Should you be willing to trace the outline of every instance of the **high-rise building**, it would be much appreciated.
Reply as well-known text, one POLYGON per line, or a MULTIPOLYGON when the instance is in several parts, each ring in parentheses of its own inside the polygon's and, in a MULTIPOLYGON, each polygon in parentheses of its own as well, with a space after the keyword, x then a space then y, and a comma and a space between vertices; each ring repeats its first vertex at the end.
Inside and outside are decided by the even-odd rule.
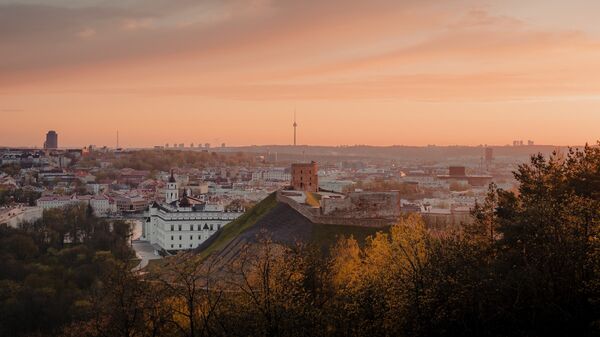
POLYGON ((55 131, 51 130, 46 134, 46 140, 44 143, 44 148, 47 149, 57 149, 58 147, 58 135, 55 131))

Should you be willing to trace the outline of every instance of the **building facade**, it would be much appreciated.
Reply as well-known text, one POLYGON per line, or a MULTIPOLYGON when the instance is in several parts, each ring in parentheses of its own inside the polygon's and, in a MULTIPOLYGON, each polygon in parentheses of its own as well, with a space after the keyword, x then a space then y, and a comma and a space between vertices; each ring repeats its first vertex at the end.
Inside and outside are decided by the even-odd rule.
POLYGON ((267 169, 261 169, 256 171, 252 173, 252 182, 287 182, 291 180, 291 176, 289 168, 288 169, 284 168, 271 168, 267 169))
POLYGON ((128 196, 130 195, 114 195, 113 198, 115 202, 117 211, 124 213, 137 213, 145 211, 148 208, 149 204, 148 200, 142 196, 138 195, 128 196))
POLYGON ((316 162, 312 161, 311 163, 306 163, 292 164, 291 171, 292 178, 291 181, 292 188, 295 190, 309 192, 318 192, 319 187, 318 176, 318 166, 316 162))
POLYGON ((243 210, 233 211, 226 211, 221 204, 210 204, 185 194, 179 199, 178 185, 172 174, 165 190, 165 197, 166 203, 154 203, 149 209, 149 214, 143 226, 142 238, 150 243, 168 251, 186 250, 196 248, 229 222, 233 221, 243 214, 243 210))
POLYGON ((172 171, 171 172, 171 176, 170 176, 166 186, 165 193, 165 201, 168 205, 169 204, 179 199, 179 192, 177 183, 172 171))
POLYGON ((37 206, 42 208, 43 210, 55 208, 61 208, 81 203, 90 206, 96 216, 105 216, 117 211, 116 204, 112 200, 105 196, 101 195, 85 195, 79 196, 74 194, 70 196, 47 196, 39 198, 36 202, 37 206))

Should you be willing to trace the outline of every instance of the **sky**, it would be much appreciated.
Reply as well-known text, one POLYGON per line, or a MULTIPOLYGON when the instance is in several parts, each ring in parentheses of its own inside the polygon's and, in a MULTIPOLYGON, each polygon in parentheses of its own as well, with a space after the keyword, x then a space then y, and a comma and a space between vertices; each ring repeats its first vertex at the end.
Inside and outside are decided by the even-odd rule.
POLYGON ((481 144, 504 145, 516 139, 533 140, 538 144, 577 145, 600 140, 600 27, 597 23, 600 1, 583 0, 500 0, 371 0, 367 1, 320 0, 0 0, 0 146, 41 146, 49 129, 59 132, 59 146, 115 145, 117 129, 122 147, 142 147, 178 143, 204 143, 236 145, 291 144, 293 115, 297 111, 298 143, 310 145, 477 145, 481 144))

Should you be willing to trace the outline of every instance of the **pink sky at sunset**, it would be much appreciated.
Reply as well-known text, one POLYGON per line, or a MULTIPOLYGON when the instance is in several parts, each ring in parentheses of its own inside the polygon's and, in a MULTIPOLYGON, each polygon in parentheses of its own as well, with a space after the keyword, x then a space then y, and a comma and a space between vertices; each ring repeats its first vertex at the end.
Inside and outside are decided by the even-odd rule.
POLYGON ((47 129, 57 130, 61 146, 114 145, 116 129, 120 130, 122 146, 137 147, 181 143, 226 143, 231 145, 290 144, 293 109, 298 109, 299 143, 312 145, 368 144, 377 145, 449 145, 508 144, 514 139, 533 140, 540 144, 578 145, 600 139, 600 29, 594 14, 600 11, 599 1, 432 1, 397 1, 189 0, 82 0, 78 1, 0 0, 0 146, 41 145, 47 129))

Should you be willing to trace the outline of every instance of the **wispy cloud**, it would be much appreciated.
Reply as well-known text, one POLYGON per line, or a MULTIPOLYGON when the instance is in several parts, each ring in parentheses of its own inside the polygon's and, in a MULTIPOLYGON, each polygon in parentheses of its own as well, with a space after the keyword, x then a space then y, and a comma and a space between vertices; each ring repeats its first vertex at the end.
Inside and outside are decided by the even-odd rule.
POLYGON ((153 23, 153 19, 151 18, 140 18, 138 19, 123 19, 121 27, 125 30, 132 31, 151 28, 153 23))
POLYGON ((96 31, 93 29, 88 27, 83 29, 76 34, 77 36, 83 39, 89 39, 95 36, 96 35, 96 31))
POLYGON ((289 0, 232 0, 216 1, 168 0, 96 1, 90 0, 79 6, 65 1, 62 6, 49 6, 38 3, 24 5, 0 4, 0 44, 9 48, 0 48, 0 90, 3 94, 34 86, 39 90, 85 92, 89 94, 116 91, 131 94, 190 95, 241 100, 387 98, 418 101, 517 100, 533 97, 596 95, 600 90, 599 41, 590 33, 559 28, 550 29, 504 13, 499 14, 480 2, 464 0, 449 2, 376 0, 368 3, 337 0, 318 2, 301 2, 289 0))

